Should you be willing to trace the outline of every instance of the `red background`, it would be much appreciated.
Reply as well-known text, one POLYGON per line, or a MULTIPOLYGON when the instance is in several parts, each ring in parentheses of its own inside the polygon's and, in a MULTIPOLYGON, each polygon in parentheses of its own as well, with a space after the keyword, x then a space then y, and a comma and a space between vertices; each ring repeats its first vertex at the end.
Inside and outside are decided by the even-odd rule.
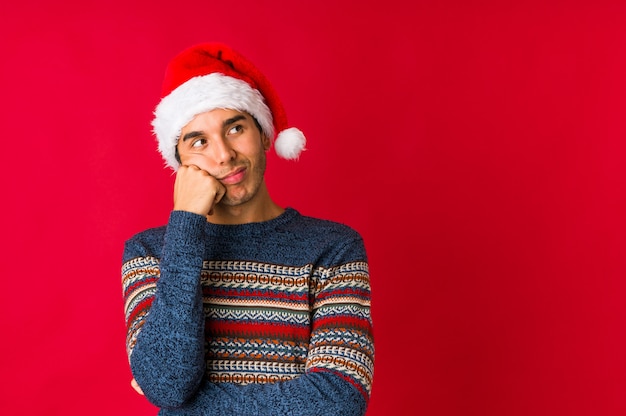
POLYGON ((120 268, 123 241, 139 230, 164 223, 171 208, 172 174, 163 168, 149 126, 166 62, 185 46, 210 39, 228 43, 258 64, 279 90, 292 125, 301 128, 309 138, 308 149, 296 164, 270 156, 267 178, 275 200, 307 214, 348 223, 363 234, 370 255, 377 351, 376 373, 369 415, 623 415, 626 411, 625 261, 626 155, 626 5, 622 2, 590 1, 308 1, 168 2, 115 0, 106 2, 5 2, 0 6, 2 166, 2 229, 0 308, 0 413, 8 415, 152 415, 156 410, 132 391, 125 353, 120 268))

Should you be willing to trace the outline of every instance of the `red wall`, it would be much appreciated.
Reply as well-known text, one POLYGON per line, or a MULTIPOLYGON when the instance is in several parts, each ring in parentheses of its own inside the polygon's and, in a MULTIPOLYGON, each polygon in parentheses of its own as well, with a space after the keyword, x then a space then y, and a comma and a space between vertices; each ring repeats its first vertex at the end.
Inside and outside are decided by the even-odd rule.
POLYGON ((363 234, 370 255, 377 350, 375 381, 369 415, 623 415, 626 411, 625 257, 626 239, 626 5, 622 2, 364 1, 168 2, 114 0, 107 2, 10 2, 0 7, 0 90, 2 98, 2 229, 0 308, 0 415, 152 415, 155 409, 129 387, 130 375, 125 356, 120 271, 122 242, 140 229, 164 223, 171 207, 172 175, 163 169, 149 125, 166 62, 179 50, 196 42, 216 39, 230 44, 258 64, 279 90, 292 123, 309 136, 308 149, 296 164, 270 156, 268 182, 275 199, 306 214, 347 222, 363 234))

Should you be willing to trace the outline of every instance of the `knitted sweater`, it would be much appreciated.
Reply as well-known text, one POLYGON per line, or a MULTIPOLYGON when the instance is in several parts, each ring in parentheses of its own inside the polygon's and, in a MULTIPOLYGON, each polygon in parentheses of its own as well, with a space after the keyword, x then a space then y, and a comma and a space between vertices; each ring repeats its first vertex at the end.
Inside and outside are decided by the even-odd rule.
POLYGON ((172 211, 167 226, 147 230, 126 241, 123 258, 122 274, 127 330, 127 349, 132 373, 149 401, 159 407, 161 415, 364 415, 372 385, 374 350, 370 309, 370 285, 366 255, 360 235, 345 225, 303 216, 289 207, 282 215, 270 221, 238 225, 209 224, 203 216, 181 211, 172 211))

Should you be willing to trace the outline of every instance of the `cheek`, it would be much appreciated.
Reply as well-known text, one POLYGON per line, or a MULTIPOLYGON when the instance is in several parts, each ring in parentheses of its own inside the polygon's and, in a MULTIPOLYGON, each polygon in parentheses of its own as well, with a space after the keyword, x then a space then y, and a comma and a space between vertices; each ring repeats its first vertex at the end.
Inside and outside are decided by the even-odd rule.
POLYGON ((202 155, 196 154, 180 154, 180 158, 182 165, 195 165, 204 170, 207 170, 208 166, 208 161, 206 157, 202 155))

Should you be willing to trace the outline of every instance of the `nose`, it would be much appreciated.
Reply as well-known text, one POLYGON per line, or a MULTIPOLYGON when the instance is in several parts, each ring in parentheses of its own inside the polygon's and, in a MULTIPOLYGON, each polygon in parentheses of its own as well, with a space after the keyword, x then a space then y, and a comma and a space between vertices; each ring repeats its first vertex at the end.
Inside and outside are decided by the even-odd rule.
POLYGON ((213 153, 213 157, 216 162, 221 165, 226 164, 230 162, 236 158, 236 153, 227 140, 222 138, 214 141, 212 148, 213 153))

